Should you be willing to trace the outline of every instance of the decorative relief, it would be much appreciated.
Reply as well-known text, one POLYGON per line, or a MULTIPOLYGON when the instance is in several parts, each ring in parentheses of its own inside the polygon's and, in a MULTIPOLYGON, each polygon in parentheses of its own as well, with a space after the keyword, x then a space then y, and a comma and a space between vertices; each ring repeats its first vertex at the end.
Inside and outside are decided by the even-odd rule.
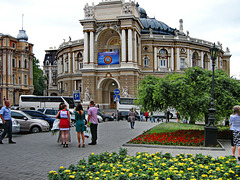
POLYGON ((130 97, 131 97, 128 92, 128 86, 124 87, 126 88, 122 87, 122 95, 121 96, 125 98, 130 97))
POLYGON ((84 11, 85 13, 85 19, 93 19, 94 17, 94 8, 95 8, 93 4, 93 6, 89 6, 88 3, 85 5, 84 11))
POLYGON ((131 9, 130 11, 131 5, 130 3, 125 3, 123 6, 123 13, 127 15, 132 14, 132 13, 131 9))
POLYGON ((90 92, 87 86, 84 93, 84 101, 91 101, 92 99, 91 95, 90 97, 90 92))

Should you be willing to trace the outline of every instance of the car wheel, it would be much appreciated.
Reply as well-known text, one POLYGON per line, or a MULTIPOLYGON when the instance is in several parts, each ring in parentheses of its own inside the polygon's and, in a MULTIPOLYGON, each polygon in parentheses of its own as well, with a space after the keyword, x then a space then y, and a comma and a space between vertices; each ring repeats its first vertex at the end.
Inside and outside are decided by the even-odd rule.
POLYGON ((104 121, 109 121, 109 118, 105 118, 104 121))
POLYGON ((40 132, 41 128, 40 130, 40 127, 35 126, 33 127, 32 127, 31 131, 32 133, 36 133, 40 132))

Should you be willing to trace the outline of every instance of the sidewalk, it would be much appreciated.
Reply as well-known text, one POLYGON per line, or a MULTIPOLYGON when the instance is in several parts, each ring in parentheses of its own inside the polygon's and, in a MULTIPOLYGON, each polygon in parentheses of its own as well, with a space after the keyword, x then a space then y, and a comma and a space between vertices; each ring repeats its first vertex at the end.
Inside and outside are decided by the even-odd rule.
MULTIPOLYGON (((191 150, 191 149, 165 148, 127 147, 121 146, 126 143, 126 142, 158 124, 159 123, 143 122, 136 122, 135 129, 130 129, 129 123, 125 121, 115 121, 109 122, 100 123, 98 129, 98 144, 95 146, 87 146, 84 148, 78 148, 77 138, 75 128, 71 129, 72 142, 70 143, 69 148, 62 148, 61 145, 56 142, 58 136, 52 136, 51 132, 34 134, 30 134, 14 135, 13 140, 17 142, 17 144, 8 144, 5 138, 3 142, 4 144, 0 146, 0 160, 1 164, 0 169, 0 179, 7 180, 20 179, 18 180, 47 179, 48 171, 53 170, 58 170, 60 166, 67 167, 72 164, 76 164, 81 158, 87 159, 89 154, 93 152, 97 154, 108 151, 109 152, 118 152, 120 147, 127 148, 129 155, 134 155, 138 152, 143 152, 154 153, 160 151, 164 153, 169 152, 174 156, 180 153, 187 153, 194 154, 201 153, 205 155, 210 155, 214 157, 220 156, 231 155, 231 150, 230 141, 222 142, 226 151, 191 150)), ((91 141, 88 138, 86 144, 91 141)))

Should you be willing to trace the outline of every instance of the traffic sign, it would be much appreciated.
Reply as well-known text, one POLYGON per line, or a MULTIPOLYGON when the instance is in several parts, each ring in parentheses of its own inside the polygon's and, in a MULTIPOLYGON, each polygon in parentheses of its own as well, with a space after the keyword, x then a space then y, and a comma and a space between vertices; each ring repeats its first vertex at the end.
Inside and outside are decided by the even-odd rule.
POLYGON ((120 94, 120 90, 119 89, 115 89, 114 92, 115 95, 119 95, 120 94))
POLYGON ((114 95, 114 100, 115 102, 120 101, 120 95, 114 95))
POLYGON ((80 91, 76 91, 78 90, 74 91, 73 92, 73 100, 76 102, 80 102, 80 91))

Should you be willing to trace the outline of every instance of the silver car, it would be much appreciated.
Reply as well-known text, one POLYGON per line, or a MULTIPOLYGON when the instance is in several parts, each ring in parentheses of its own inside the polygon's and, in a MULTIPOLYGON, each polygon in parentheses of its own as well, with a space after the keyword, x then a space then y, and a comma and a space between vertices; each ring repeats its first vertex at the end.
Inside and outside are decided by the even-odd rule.
MULTIPOLYGON (((20 125, 18 121, 19 120, 17 120, 14 118, 12 118, 12 133, 19 133, 20 131, 20 125)), ((0 132, 3 131, 3 125, 1 117, 0 120, 0 132)))
POLYGON ((49 131, 49 123, 44 120, 32 118, 31 116, 21 111, 17 110, 11 110, 11 114, 12 118, 15 118, 20 124, 20 131, 23 132, 30 132, 35 133, 43 131, 49 131))

